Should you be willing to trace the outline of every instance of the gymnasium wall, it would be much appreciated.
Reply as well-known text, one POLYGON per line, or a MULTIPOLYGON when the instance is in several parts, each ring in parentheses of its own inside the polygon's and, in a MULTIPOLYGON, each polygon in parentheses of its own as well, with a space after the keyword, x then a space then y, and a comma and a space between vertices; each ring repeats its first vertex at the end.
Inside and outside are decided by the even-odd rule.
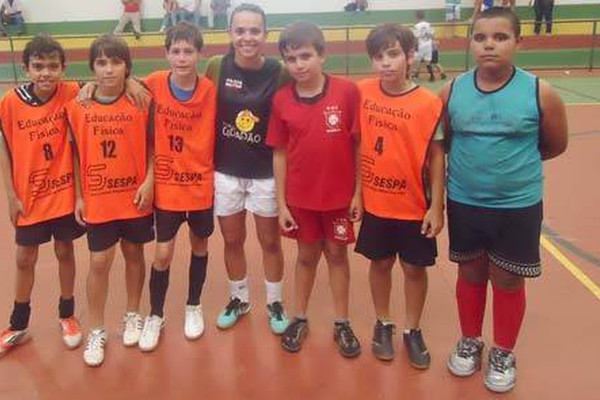
MULTIPOLYGON (((120 14, 122 8, 120 0, 21 0, 26 20, 31 23, 46 23, 51 22, 116 20, 120 14)), ((315 13, 323 13, 340 11, 349 0, 249 0, 248 2, 259 4, 270 14, 315 13)), ((369 0, 371 10, 401 10, 442 8, 445 0, 369 0)), ((145 18, 162 18, 162 0, 143 0, 143 13, 145 18)), ((600 4, 600 0, 556 0, 556 5, 589 4, 600 4)), ((517 6, 527 6, 529 0, 517 0, 517 6)), ((463 0, 464 7, 471 7, 472 0, 463 0)), ((234 0, 241 3, 241 0, 234 0)))

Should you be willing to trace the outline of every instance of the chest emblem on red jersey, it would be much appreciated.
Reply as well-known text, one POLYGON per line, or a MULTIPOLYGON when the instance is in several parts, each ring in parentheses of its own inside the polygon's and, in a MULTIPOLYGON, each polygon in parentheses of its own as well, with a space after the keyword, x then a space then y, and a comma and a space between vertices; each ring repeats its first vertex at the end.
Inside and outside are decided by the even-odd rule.
POLYGON ((249 110, 242 110, 237 114, 235 122, 237 129, 241 132, 251 132, 254 128, 256 123, 258 123, 261 119, 256 116, 249 110))
POLYGON ((325 108, 324 113, 326 128, 327 133, 336 133, 341 131, 342 115, 341 109, 337 105, 333 105, 325 108))

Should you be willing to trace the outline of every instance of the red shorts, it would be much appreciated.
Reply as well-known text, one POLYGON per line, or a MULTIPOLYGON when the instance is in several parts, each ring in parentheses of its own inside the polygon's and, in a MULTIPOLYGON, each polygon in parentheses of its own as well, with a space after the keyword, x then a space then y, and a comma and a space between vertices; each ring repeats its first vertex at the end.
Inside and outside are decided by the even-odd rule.
POLYGON ((353 224, 349 219, 348 208, 330 211, 318 211, 310 210, 294 207, 289 207, 290 211, 299 228, 290 232, 282 232, 283 236, 296 239, 301 242, 312 243, 320 240, 327 239, 340 244, 347 244, 355 242, 355 236, 353 224))

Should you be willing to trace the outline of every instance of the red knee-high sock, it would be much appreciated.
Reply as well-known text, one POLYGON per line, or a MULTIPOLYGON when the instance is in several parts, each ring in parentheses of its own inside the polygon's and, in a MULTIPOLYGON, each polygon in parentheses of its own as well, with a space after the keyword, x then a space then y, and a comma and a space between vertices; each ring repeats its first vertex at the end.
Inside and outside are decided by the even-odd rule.
POLYGON ((460 323, 463 337, 480 337, 482 333, 482 328, 486 302, 487 284, 475 284, 459 277, 457 281, 456 290, 456 294, 460 323))
POLYGON ((508 290, 496 287, 493 288, 493 311, 494 341, 497 347, 507 350, 511 350, 514 348, 525 313, 526 303, 525 287, 523 286, 516 290, 508 290))

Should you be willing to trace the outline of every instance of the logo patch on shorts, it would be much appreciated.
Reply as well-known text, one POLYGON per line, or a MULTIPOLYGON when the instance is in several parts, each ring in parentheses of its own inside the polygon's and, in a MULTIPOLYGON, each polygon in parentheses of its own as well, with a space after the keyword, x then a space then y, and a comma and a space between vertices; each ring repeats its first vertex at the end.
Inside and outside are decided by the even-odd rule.
POLYGON ((338 218, 333 220, 334 238, 341 241, 347 241, 349 237, 349 223, 348 219, 344 218, 338 218))

